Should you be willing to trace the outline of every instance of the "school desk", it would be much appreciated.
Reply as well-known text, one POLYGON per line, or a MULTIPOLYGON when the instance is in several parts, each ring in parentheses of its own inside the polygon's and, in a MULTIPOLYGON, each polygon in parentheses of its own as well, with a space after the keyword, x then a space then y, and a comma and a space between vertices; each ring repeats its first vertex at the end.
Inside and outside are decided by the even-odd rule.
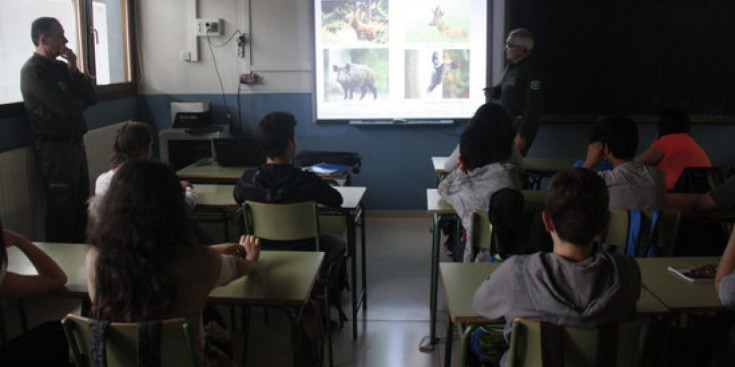
MULTIPOLYGON (((223 184, 235 184, 241 177, 244 172, 251 170, 257 169, 257 167, 234 166, 222 166, 215 162, 206 161, 202 162, 195 162, 181 169, 176 172, 180 178, 194 183, 223 184)), ((320 176, 323 180, 334 181, 341 185, 349 186, 351 183, 351 176, 352 170, 350 170, 337 176, 320 176)))
MULTIPOLYGON (((448 308, 448 321, 446 333, 444 366, 450 366, 452 349, 453 326, 456 325, 460 341, 459 349, 460 353, 460 366, 466 366, 466 355, 469 337, 474 325, 478 324, 497 323, 503 324, 504 320, 491 320, 478 315, 472 307, 472 303, 475 291, 480 285, 501 263, 494 263, 484 262, 482 263, 442 263, 439 270, 444 291, 445 300, 448 308)), ((664 314, 670 311, 654 294, 643 288, 637 304, 637 313, 642 314, 664 314)))
MULTIPOLYGON (((451 219, 455 221, 457 228, 456 232, 459 236, 460 221, 451 205, 444 201, 439 194, 437 189, 427 189, 427 211, 433 216, 432 229, 432 244, 430 290, 430 335, 422 340, 419 347, 420 351, 432 351, 438 339, 436 336, 436 323, 437 301, 438 277, 441 232, 440 234, 439 222, 445 218, 451 219)), ((522 190, 525 200, 525 210, 534 211, 543 209, 545 196, 548 191, 528 190, 522 190)))
MULTIPOLYGON (((343 217, 347 231, 347 248, 351 266, 352 314, 353 338, 357 339, 357 314, 360 308, 365 312, 367 306, 366 253, 365 211, 362 202, 367 187, 349 186, 335 186, 334 188, 342 195, 343 202, 340 208, 331 208, 319 206, 319 216, 334 216, 343 217), (360 230, 360 256, 361 288, 357 288, 357 226, 360 230)), ((234 185, 199 184, 195 185, 194 189, 198 196, 199 202, 195 211, 195 217, 200 213, 204 215, 214 215, 215 220, 223 221, 226 233, 229 233, 228 223, 232 215, 239 207, 236 203, 233 196, 234 185)))
POLYGON ((697 311, 720 311, 724 309, 720 301, 712 281, 707 281, 690 283, 680 278, 667 270, 667 266, 695 266, 719 263, 720 257, 671 257, 649 258, 636 258, 640 267, 644 286, 672 311, 680 312, 697 311))
MULTIPOLYGON (((540 189, 541 179, 553 176, 555 173, 567 170, 571 168, 573 163, 578 159, 568 158, 528 157, 524 157, 523 161, 525 173, 528 173, 528 184, 529 189, 540 189)), ((437 185, 448 174, 444 169, 444 164, 449 157, 432 157, 432 163, 435 174, 435 180, 437 185)))
MULTIPOLYGON (((257 268, 253 273, 232 281, 228 285, 214 289, 208 298, 209 303, 274 307, 285 311, 292 323, 294 330, 301 321, 301 308, 309 299, 324 257, 323 252, 262 251, 257 268)), ((59 264, 68 276, 67 284, 57 295, 86 299, 88 295, 87 273, 85 259, 89 246, 85 244, 53 243, 34 243, 59 264)), ((8 270, 22 274, 37 274, 34 267, 21 251, 14 247, 8 248, 9 265, 8 270)), ((294 356, 294 366, 298 365, 297 361, 294 356)))

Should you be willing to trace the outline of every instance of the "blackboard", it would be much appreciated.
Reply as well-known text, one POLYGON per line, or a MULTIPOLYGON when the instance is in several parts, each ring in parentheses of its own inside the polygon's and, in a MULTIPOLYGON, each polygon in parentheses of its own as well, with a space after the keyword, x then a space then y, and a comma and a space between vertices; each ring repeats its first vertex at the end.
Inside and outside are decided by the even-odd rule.
POLYGON ((544 107, 544 115, 610 114, 655 115, 664 107, 674 106, 683 108, 693 115, 735 115, 735 1, 721 0, 620 0, 616 1, 590 0, 508 0, 508 28, 527 27, 534 33, 536 40, 534 55, 543 66, 546 88, 544 107))

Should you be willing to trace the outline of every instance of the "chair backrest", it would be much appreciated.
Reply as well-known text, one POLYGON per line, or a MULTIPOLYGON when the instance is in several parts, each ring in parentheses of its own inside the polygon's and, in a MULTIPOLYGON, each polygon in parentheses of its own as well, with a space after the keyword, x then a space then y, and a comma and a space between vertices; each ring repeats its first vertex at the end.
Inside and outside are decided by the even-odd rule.
POLYGON ((492 225, 489 220, 489 216, 487 212, 481 211, 474 211, 471 216, 471 236, 470 240, 471 242, 472 256, 473 260, 479 250, 485 250, 490 251, 492 246, 492 225))
POLYGON ((262 239, 278 241, 293 241, 313 238, 316 242, 316 250, 320 252, 319 233, 319 222, 316 203, 312 201, 284 204, 274 204, 246 201, 243 205, 243 212, 245 231, 262 239))
POLYGON ((512 367, 535 367, 566 366, 570 367, 585 366, 610 367, 628 367, 641 365, 645 350, 647 337, 647 328, 642 320, 636 320, 594 329, 582 329, 560 326, 529 319, 521 318, 514 320, 513 324, 508 358, 512 367))
POLYGON ((724 170, 720 167, 685 167, 671 191, 675 193, 706 193, 725 182, 724 170))
MULTIPOLYGON (((144 354, 151 348, 155 348, 157 341, 149 340, 143 340, 139 333, 145 334, 146 328, 142 327, 142 323, 112 323, 108 325, 103 335, 104 345, 106 357, 106 366, 110 367, 123 366, 138 366, 139 355, 144 354)), ((197 350, 190 326, 186 319, 178 318, 159 321, 158 333, 160 344, 160 366, 172 366, 195 367, 200 366, 201 358, 197 350)), ((69 313, 61 322, 75 362, 78 367, 87 366, 93 367, 99 365, 94 363, 92 356, 93 343, 90 325, 94 324, 93 320, 69 313)), ((152 365, 157 365, 154 360, 152 365)))
POLYGON ((631 256, 671 256, 676 239, 681 216, 681 212, 667 210, 661 211, 645 212, 615 208, 611 208, 609 225, 605 235, 601 237, 603 243, 615 245, 631 256))

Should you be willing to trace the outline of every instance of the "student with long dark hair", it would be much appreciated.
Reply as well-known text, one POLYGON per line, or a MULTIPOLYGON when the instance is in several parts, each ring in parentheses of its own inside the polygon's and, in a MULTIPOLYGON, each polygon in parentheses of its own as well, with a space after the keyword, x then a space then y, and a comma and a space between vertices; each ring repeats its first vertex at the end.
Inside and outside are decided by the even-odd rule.
MULTIPOLYGON (((110 159, 111 169, 99 175, 96 180, 94 190, 96 195, 104 195, 108 188, 117 168, 130 159, 139 158, 149 159, 152 157, 153 141, 153 135, 151 129, 147 124, 139 122, 130 121, 125 123, 117 130, 115 139, 113 145, 113 153, 110 159)), ((188 181, 180 180, 180 183, 184 190, 187 207, 192 211, 197 204, 198 198, 193 186, 188 181)))
POLYGON ((201 320, 201 314, 207 297, 212 289, 253 271, 256 267, 260 251, 259 239, 251 236, 242 236, 239 244, 223 244, 206 247, 198 246, 187 215, 182 188, 174 171, 164 164, 144 159, 131 159, 119 167, 106 194, 96 204, 95 223, 89 234, 89 242, 93 246, 86 257, 93 317, 112 321, 135 322, 180 317, 188 318, 199 337, 199 347, 204 348, 201 320))
MULTIPOLYGON (((0 299, 11 298, 21 298, 42 295, 61 288, 67 282, 67 277, 63 270, 44 252, 24 237, 14 232, 3 230, 1 222, 0 225, 0 283, 0 299), (26 256, 37 271, 38 275, 24 275, 7 271, 9 261, 7 251, 8 247, 16 247, 26 256)), ((61 325, 56 321, 43 323, 26 333, 0 347, 0 360, 4 365, 21 366, 51 365, 60 366, 68 365, 68 349, 61 325), (40 345, 43 347, 44 353, 36 353, 40 345)))

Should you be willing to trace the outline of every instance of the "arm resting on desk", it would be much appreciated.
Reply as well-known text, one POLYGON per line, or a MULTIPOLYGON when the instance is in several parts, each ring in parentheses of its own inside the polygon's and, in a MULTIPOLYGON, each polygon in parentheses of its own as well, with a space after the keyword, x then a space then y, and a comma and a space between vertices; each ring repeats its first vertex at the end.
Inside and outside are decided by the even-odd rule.
MULTIPOLYGON (((735 229, 731 234, 726 248, 723 253, 716 273, 715 280, 714 284, 717 291, 720 292, 720 282, 724 277, 733 273, 735 269, 735 229)), ((735 298, 735 293, 729 297, 731 298, 735 298)))
POLYGON ((13 232, 8 231, 4 231, 4 241, 6 247, 14 246, 23 252, 33 265, 38 273, 38 275, 23 275, 10 272, 7 272, 0 286, 0 296, 5 297, 17 297, 19 298, 44 294, 62 287, 67 283, 67 277, 63 270, 44 252, 24 237, 13 232))

